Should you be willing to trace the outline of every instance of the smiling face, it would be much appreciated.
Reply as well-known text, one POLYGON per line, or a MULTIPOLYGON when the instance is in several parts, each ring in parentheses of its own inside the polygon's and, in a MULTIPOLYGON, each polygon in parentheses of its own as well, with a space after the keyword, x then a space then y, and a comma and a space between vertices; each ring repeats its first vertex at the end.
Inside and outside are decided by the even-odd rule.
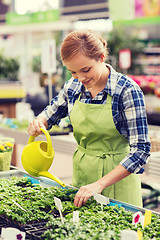
POLYGON ((64 63, 67 68, 71 73, 73 77, 83 84, 88 90, 93 89, 104 87, 106 83, 107 79, 107 75, 106 75, 108 70, 106 67, 104 62, 105 60, 104 56, 102 54, 102 57, 98 60, 93 59, 85 56, 86 55, 81 54, 77 54, 69 60, 65 62, 64 63))

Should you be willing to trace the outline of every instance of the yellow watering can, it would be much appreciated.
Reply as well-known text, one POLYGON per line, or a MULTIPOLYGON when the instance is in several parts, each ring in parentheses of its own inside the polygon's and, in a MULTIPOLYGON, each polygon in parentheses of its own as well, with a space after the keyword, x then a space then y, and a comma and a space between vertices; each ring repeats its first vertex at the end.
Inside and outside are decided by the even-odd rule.
POLYGON ((31 175, 37 177, 42 176, 47 177, 55 181, 61 185, 61 186, 65 187, 65 184, 59 179, 48 172, 48 170, 52 164, 55 153, 53 148, 51 138, 49 134, 45 129, 41 128, 39 129, 45 134, 47 141, 34 141, 35 137, 31 136, 30 137, 28 141, 28 144, 24 147, 21 158, 22 164, 25 170, 31 175))

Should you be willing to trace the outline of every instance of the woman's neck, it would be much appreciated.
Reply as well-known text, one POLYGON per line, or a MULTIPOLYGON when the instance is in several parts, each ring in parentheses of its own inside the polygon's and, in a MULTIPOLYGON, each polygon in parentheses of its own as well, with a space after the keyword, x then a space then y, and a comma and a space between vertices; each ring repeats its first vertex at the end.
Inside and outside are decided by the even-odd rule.
POLYGON ((110 73, 110 70, 107 66, 103 74, 101 81, 99 81, 97 85, 92 88, 89 89, 90 92, 92 97, 93 98, 105 88, 107 80, 108 80, 108 77, 110 73))

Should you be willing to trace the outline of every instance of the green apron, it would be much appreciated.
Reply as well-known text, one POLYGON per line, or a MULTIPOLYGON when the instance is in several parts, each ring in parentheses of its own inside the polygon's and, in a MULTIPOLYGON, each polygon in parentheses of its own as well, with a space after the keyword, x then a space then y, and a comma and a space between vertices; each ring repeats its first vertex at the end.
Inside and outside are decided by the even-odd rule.
MULTIPOLYGON (((70 117, 71 123, 73 127, 73 133, 76 140, 78 144, 78 146, 73 156, 73 171, 72 182, 73 186, 79 187, 95 182, 102 177, 112 170, 128 155, 129 151, 129 144, 127 140, 119 133, 115 126, 112 115, 112 97, 108 94, 106 104, 88 104, 80 102, 79 99, 76 101, 72 109, 70 117)), ((142 206, 142 202, 141 183, 139 175, 132 174, 114 184, 108 187, 103 190, 102 194, 110 198, 111 198, 141 207, 142 206)))

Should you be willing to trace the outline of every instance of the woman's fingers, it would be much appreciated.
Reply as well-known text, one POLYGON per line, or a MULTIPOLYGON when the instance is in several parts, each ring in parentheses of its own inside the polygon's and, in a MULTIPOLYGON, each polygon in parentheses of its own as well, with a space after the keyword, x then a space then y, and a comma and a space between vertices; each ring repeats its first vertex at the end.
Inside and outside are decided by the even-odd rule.
POLYGON ((40 123, 39 125, 41 129, 42 127, 45 131, 46 130, 46 126, 45 128, 44 124, 40 123))
POLYGON ((77 193, 74 200, 74 205, 78 207, 81 207, 83 203, 84 204, 85 204, 89 198, 93 196, 94 193, 100 193, 102 192, 104 188, 102 186, 99 182, 98 180, 97 182, 95 182, 91 184, 86 185, 81 187, 77 193))
POLYGON ((40 128, 45 128, 45 127, 42 123, 37 120, 35 120, 30 123, 28 128, 28 132, 31 136, 35 136, 35 137, 43 133, 41 132, 40 128))
POLYGON ((78 207, 81 207, 83 203, 84 205, 90 197, 93 196, 93 193, 89 191, 84 187, 81 187, 79 191, 77 193, 74 200, 74 205, 78 207))
POLYGON ((89 198, 93 196, 93 193, 88 193, 85 197, 83 201, 83 204, 85 204, 89 198))

